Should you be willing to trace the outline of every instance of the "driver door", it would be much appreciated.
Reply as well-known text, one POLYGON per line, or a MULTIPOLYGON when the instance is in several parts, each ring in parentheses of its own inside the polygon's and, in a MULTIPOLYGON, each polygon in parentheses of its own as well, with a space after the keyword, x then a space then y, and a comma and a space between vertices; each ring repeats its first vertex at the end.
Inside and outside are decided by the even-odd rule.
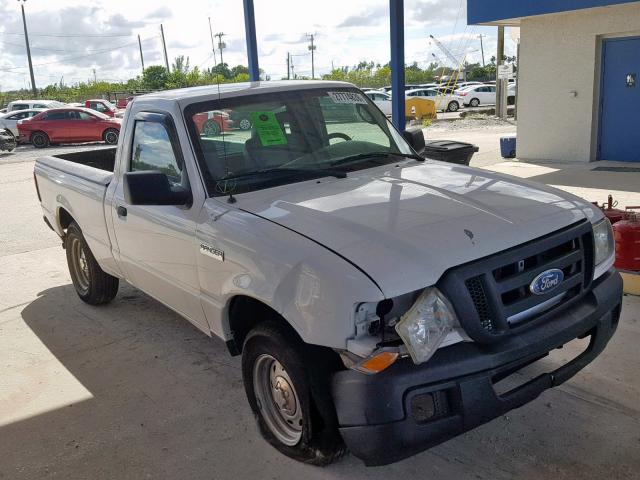
MULTIPOLYGON (((128 278, 134 285, 162 302, 187 318, 204 332, 209 332, 200 301, 200 289, 196 263, 198 251, 195 237, 197 217, 203 202, 202 196, 192 195, 194 199, 191 205, 184 206, 164 205, 131 205, 126 202, 121 180, 115 189, 112 205, 113 224, 121 261, 128 278)), ((133 125, 133 138, 123 152, 127 159, 122 166, 127 171, 156 170, 166 174, 170 182, 192 191, 190 178, 197 178, 196 172, 188 173, 176 131, 170 115, 157 113, 137 113, 133 125)))

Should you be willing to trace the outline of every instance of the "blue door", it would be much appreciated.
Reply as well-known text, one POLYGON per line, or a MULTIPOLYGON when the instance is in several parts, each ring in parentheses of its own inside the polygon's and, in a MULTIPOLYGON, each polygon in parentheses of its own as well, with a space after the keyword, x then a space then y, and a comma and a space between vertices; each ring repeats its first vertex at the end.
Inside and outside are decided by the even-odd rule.
POLYGON ((603 43, 603 73, 601 93, 600 137, 598 159, 617 161, 640 162, 640 84, 640 37, 635 37, 606 40, 603 43))

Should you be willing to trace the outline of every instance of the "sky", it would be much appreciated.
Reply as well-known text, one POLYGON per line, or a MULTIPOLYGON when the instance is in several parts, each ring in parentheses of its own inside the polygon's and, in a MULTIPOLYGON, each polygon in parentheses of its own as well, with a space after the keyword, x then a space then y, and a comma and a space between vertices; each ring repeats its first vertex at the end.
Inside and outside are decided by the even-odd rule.
MULTIPOLYGON (((207 68, 214 65, 208 17, 214 33, 225 32, 223 60, 231 66, 247 63, 242 0, 27 0, 25 6, 36 84, 39 88, 62 80, 67 84, 94 79, 102 80, 123 81, 141 74, 138 34, 141 38, 145 66, 164 64, 159 24, 163 24, 170 64, 177 55, 189 56, 191 67, 207 68)), ((315 34, 316 53, 315 58, 316 76, 329 72, 332 67, 352 66, 363 60, 384 64, 390 60, 388 0, 254 0, 260 66, 273 80, 286 76, 286 53, 291 52, 295 74, 310 76, 311 70, 307 33, 315 34)), ((481 62, 480 34, 486 35, 484 45, 486 61, 496 53, 496 27, 466 26, 466 0, 405 0, 405 44, 407 64, 417 62, 422 67, 435 60, 450 66, 443 53, 428 39, 433 34, 458 58, 466 57, 469 62, 481 62)), ((0 0, 0 91, 28 87, 30 83, 19 1, 0 0)), ((517 45, 507 31, 506 54, 513 55, 517 45)), ((215 60, 220 61, 218 49, 215 60)))

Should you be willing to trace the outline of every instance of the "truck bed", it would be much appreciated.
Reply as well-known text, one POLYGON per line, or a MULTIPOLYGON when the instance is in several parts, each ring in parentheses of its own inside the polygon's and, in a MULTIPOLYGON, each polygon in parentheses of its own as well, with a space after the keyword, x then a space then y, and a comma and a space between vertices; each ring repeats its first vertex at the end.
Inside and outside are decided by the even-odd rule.
POLYGON ((105 186, 109 184, 113 176, 113 172, 115 164, 116 147, 112 148, 95 150, 87 150, 52 156, 41 157, 37 159, 37 164, 42 165, 66 174, 80 178, 87 181, 105 186))

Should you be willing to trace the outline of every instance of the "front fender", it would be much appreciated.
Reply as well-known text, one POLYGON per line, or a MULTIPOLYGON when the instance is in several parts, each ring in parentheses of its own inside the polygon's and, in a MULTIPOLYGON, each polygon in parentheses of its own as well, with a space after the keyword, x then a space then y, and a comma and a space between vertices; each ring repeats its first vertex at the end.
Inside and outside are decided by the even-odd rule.
POLYGON ((203 307, 213 333, 226 340, 230 338, 228 307, 234 296, 243 295, 259 300, 281 314, 305 342, 335 348, 346 348, 346 340, 354 335, 354 308, 356 303, 383 300, 383 293, 363 272, 341 257, 316 242, 263 218, 223 205, 214 199, 208 199, 197 229, 197 241, 222 253, 223 259, 202 252, 198 257, 198 267, 203 298, 203 307))

